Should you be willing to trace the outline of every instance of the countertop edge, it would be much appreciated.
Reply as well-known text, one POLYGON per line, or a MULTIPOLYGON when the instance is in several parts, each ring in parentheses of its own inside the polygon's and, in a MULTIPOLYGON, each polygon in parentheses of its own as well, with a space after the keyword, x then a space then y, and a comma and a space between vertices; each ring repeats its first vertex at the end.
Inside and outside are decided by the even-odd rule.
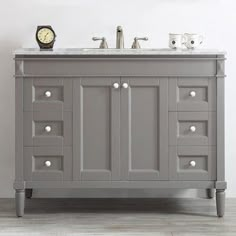
POLYGON ((22 48, 13 51, 13 56, 54 56, 92 56, 90 57, 97 56, 95 57, 104 56, 120 56, 118 57, 127 56, 182 56, 203 56, 216 55, 214 56, 223 55, 227 55, 226 51, 213 49, 212 49, 182 50, 160 49, 158 52, 158 49, 144 49, 140 50, 128 49, 121 50, 111 49, 102 50, 102 49, 70 49, 64 48, 66 49, 59 48, 49 51, 41 51, 35 48, 22 48))

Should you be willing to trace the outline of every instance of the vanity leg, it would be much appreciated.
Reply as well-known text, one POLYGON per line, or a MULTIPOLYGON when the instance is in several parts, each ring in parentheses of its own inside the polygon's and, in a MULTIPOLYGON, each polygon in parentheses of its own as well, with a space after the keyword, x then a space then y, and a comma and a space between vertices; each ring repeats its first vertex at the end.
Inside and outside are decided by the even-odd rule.
POLYGON ((25 198, 25 190, 23 189, 16 189, 15 196, 15 201, 16 213, 17 217, 22 217, 24 214, 25 198))
POLYGON ((224 216, 225 208, 225 190, 223 189, 217 189, 216 192, 216 201, 217 215, 218 217, 222 217, 224 216))
POLYGON ((26 189, 25 192, 26 198, 31 199, 32 197, 33 189, 26 189))
POLYGON ((214 189, 207 189, 207 197, 210 199, 214 198, 214 189))

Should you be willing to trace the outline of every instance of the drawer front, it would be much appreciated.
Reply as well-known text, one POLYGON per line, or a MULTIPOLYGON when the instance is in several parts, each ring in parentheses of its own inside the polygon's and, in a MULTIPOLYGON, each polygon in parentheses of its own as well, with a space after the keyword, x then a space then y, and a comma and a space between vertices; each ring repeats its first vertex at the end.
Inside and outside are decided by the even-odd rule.
POLYGON ((72 180, 72 149, 69 147, 25 147, 24 150, 24 176, 26 181, 44 181, 48 180, 55 181, 72 180))
POLYGON ((204 145, 208 146, 209 145, 216 145, 216 112, 169 112, 169 145, 174 145, 181 146, 190 145, 195 146, 204 145))
POLYGON ((50 78, 52 79, 24 79, 24 111, 60 111, 64 110, 65 111, 72 111, 72 79, 56 79, 50 78))
POLYGON ((72 146, 72 112, 24 112, 24 146, 72 146))
POLYGON ((199 147, 191 146, 186 147, 181 146, 177 147, 178 146, 172 146, 169 148, 170 176, 170 180, 214 180, 216 179, 216 147, 212 146, 206 147, 208 146, 197 146, 199 147))
POLYGON ((177 78, 170 78, 169 81, 169 111, 216 111, 216 78, 194 78, 190 79, 190 78, 185 79, 177 78))

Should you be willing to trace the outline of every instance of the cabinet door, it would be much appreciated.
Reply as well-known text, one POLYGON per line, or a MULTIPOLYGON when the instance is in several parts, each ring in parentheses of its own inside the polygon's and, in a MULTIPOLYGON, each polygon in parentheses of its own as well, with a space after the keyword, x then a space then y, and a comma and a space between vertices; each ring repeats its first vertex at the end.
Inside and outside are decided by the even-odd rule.
POLYGON ((119 168, 120 164, 119 160, 120 144, 119 146, 120 128, 119 122, 120 118, 120 88, 113 88, 114 83, 118 83, 120 86, 120 78, 97 78, 85 77, 87 78, 76 79, 74 80, 73 89, 73 162, 73 176, 74 180, 115 180, 119 179, 119 168))
POLYGON ((153 78, 121 78, 121 178, 124 180, 163 180, 168 179, 168 80, 164 78, 163 79, 153 78))

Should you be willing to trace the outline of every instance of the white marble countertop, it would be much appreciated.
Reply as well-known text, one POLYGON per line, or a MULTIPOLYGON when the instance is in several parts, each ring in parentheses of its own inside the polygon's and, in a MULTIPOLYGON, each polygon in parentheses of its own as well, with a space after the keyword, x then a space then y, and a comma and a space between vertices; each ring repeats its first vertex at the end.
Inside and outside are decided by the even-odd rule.
POLYGON ((14 51, 14 55, 132 55, 186 55, 224 55, 227 53, 226 52, 214 49, 201 49, 187 50, 189 49, 175 50, 166 48, 160 49, 105 49, 83 48, 56 48, 52 50, 42 50, 35 48, 22 48, 14 51))

